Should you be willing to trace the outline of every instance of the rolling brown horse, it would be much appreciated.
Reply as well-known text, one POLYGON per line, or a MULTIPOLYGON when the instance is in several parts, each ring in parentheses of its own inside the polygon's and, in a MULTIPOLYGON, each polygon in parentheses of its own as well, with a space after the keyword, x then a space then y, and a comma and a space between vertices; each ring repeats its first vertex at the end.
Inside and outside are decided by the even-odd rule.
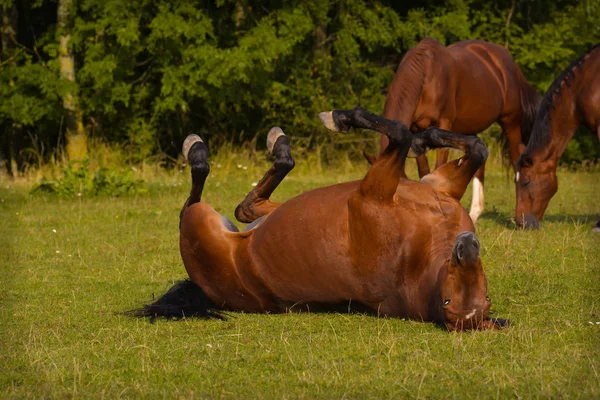
POLYGON ((473 231, 473 223, 459 201, 473 175, 487 159, 487 149, 481 140, 433 128, 413 137, 406 125, 357 109, 322 113, 320 117, 328 128, 338 131, 361 128, 374 130, 389 137, 389 144, 363 179, 309 191, 280 205, 269 202, 270 195, 294 165, 288 139, 278 127, 269 132, 268 147, 275 158, 273 166, 237 208, 236 215, 244 221, 254 221, 241 233, 234 224, 200 199, 209 169, 207 147, 197 135, 189 136, 184 143, 183 152, 191 166, 192 188, 180 217, 180 250, 190 281, 180 282, 161 298, 135 313, 144 316, 220 316, 219 310, 278 313, 301 307, 323 310, 335 310, 338 305, 358 304, 362 310, 382 315, 437 322, 452 330, 488 329, 503 326, 506 321, 489 319, 490 300, 487 296, 487 283, 479 254, 480 244, 473 231), (404 173, 405 160, 411 144, 414 151, 421 155, 428 148, 453 147, 466 152, 463 157, 444 165, 420 182, 409 180, 404 173))
POLYGON ((554 81, 545 95, 537 115, 530 140, 516 163, 516 220, 520 226, 530 228, 539 228, 542 217, 553 195, 557 192, 558 184, 556 173, 557 164, 569 141, 578 127, 582 124, 600 137, 600 44, 597 44, 568 66, 554 81))
MULTIPOLYGON (((541 96, 530 86, 509 53, 504 47, 478 40, 462 41, 446 47, 436 40, 427 38, 407 52, 400 63, 387 95, 383 114, 385 118, 401 121, 414 132, 422 131, 432 126, 467 135, 474 135, 486 129, 494 122, 498 122, 504 131, 512 166, 519 156, 518 145, 521 141, 527 142, 541 96)), ((473 198, 470 211, 471 218, 475 222, 483 210, 484 200, 483 190, 484 176, 484 165, 475 175, 473 183, 473 198)), ((417 159, 419 176, 423 177, 430 172, 426 156, 421 154, 417 159)), ((436 169, 448 160, 448 149, 442 149, 437 152, 436 169)), ((381 152, 388 146, 387 136, 381 136, 381 152)))

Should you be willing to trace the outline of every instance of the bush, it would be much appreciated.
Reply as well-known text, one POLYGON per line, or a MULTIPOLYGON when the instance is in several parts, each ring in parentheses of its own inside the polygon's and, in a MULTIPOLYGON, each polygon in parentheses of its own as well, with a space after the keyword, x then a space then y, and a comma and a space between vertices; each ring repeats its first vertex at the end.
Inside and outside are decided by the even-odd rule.
POLYGON ((103 167, 94 174, 90 169, 89 164, 89 160, 86 159, 82 162, 70 162, 62 171, 63 175, 61 179, 51 180, 43 177, 38 185, 32 189, 31 194, 47 193, 57 195, 61 197, 86 196, 97 196, 101 195, 116 196, 145 193, 146 190, 143 179, 135 179, 130 171, 120 171, 116 169, 103 167))

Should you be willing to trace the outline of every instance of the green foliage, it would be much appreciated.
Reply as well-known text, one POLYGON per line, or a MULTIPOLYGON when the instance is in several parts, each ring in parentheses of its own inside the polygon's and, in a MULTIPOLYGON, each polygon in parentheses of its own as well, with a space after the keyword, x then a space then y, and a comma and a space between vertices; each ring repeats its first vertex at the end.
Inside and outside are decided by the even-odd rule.
POLYGON ((104 167, 100 169, 94 174, 90 169, 89 160, 85 159, 82 163, 71 161, 66 167, 62 169, 62 177, 54 180, 50 180, 45 177, 41 179, 40 183, 33 187, 31 194, 39 194, 43 193, 52 194, 67 198, 77 196, 98 196, 103 195, 116 197, 124 195, 137 194, 146 192, 144 181, 133 177, 131 171, 120 171, 104 167))
POLYGON ((595 160, 600 152, 600 144, 596 135, 584 128, 580 128, 575 134, 573 140, 569 141, 565 150, 561 158, 561 162, 568 165, 574 164, 577 165, 581 164, 583 160, 595 160))
POLYGON ((129 139, 126 147, 130 162, 138 164, 148 159, 153 153, 155 146, 155 139, 156 133, 153 126, 152 126, 145 120, 141 118, 136 118, 129 124, 128 139, 129 139))
MULTIPOLYGON (((28 137, 50 150, 60 146, 63 113, 60 93, 76 91, 85 124, 95 137, 130 148, 133 163, 163 152, 175 159, 184 136, 196 132, 211 142, 245 142, 263 134, 274 124, 316 147, 328 142, 330 137, 314 117, 318 112, 335 107, 352 107, 358 104, 381 112, 387 89, 403 53, 429 35, 447 44, 460 40, 476 38, 507 45, 530 82, 542 92, 571 61, 600 39, 600 0, 498 0, 438 0, 400 2, 364 0, 252 1, 176 2, 165 0, 126 2, 119 0, 79 0, 72 11, 73 21, 70 44, 76 61, 76 84, 59 79, 55 25, 56 1, 32 0, 18 3, 19 22, 16 42, 3 52, 0 67, 0 129, 7 130, 14 125, 27 127, 28 137)), ((1 3, 5 9, 16 3, 6 0, 1 3)), ((585 157, 600 158, 597 152, 585 157)))

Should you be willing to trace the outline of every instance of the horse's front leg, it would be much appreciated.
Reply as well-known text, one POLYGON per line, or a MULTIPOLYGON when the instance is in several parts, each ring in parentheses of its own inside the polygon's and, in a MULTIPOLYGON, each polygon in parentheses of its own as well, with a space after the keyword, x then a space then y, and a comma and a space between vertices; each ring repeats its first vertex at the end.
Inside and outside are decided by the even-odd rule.
POLYGON ((464 152, 464 156, 456 160, 448 162, 433 172, 421 179, 421 181, 430 185, 438 191, 446 194, 460 201, 469 183, 477 171, 484 165, 488 155, 488 150, 482 140, 475 136, 467 136, 458 134, 435 127, 431 127, 425 131, 414 135, 413 142, 413 150, 418 154, 423 154, 428 148, 432 149, 436 148, 449 147, 458 149, 464 152))
POLYGON ((334 131, 347 131, 353 128, 369 129, 385 135, 389 141, 388 145, 378 158, 374 162, 371 168, 361 183, 360 190, 362 196, 380 201, 393 201, 399 182, 403 179, 407 179, 405 172, 405 162, 411 145, 412 135, 408 128, 401 122, 392 120, 373 114, 362 108, 358 107, 352 110, 337 110, 320 113, 319 117, 327 128, 334 131))
POLYGON ((267 145, 269 151, 275 158, 273 165, 259 182, 248 194, 242 202, 236 207, 235 216, 238 221, 245 223, 251 223, 259 218, 268 214, 278 207, 279 203, 274 203, 269 200, 270 196, 288 173, 294 168, 295 164, 291 154, 291 148, 289 140, 283 131, 278 127, 274 127, 268 132, 267 145))

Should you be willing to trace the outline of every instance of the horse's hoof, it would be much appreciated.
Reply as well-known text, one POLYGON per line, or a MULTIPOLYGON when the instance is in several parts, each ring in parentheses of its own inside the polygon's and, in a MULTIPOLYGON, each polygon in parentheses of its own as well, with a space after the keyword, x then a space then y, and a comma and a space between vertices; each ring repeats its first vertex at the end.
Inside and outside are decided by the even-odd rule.
POLYGON ((596 233, 600 233, 600 222, 599 220, 593 228, 592 227, 592 232, 596 233))
POLYGON ((270 154, 273 154, 273 150, 275 143, 280 136, 286 136, 282 129, 280 127, 274 126, 276 127, 271 128, 269 132, 268 131, 267 142, 267 147, 270 154))
POLYGON ((186 161, 188 160, 188 155, 190 148, 191 150, 192 145, 198 142, 203 142, 203 140, 199 136, 195 134, 190 134, 192 135, 188 135, 184 141, 182 148, 182 153, 186 161))
POLYGON ((335 122, 333 116, 333 111, 330 111, 326 112, 322 112, 318 114, 319 119, 321 120, 324 126, 328 129, 332 131, 339 132, 340 130, 336 123, 335 122))

